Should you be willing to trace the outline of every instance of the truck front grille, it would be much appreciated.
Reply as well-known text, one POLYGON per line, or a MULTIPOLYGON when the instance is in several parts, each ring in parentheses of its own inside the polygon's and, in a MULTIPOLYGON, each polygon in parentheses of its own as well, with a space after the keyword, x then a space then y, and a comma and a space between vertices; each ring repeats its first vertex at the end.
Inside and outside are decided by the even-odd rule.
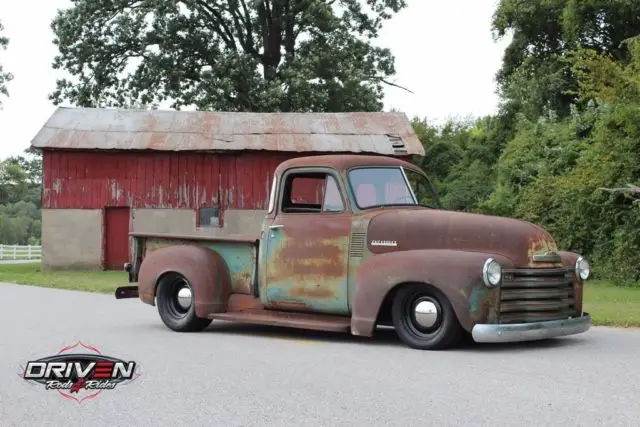
POLYGON ((547 269, 540 268, 536 269, 504 270, 500 294, 500 323, 504 324, 521 323, 527 323, 539 321, 563 319, 575 315, 576 311, 573 290, 573 268, 563 268, 547 269))

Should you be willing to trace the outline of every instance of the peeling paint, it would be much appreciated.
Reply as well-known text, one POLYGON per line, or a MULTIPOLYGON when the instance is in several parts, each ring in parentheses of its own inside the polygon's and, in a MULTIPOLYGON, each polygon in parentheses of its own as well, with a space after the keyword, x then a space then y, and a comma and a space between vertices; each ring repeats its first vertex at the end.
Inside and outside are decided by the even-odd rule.
POLYGON ((241 155, 243 162, 236 161, 236 156, 207 153, 183 153, 161 154, 150 152, 61 152, 46 150, 43 156, 43 181, 42 202, 43 208, 100 209, 105 207, 127 205, 132 208, 178 208, 197 209, 202 206, 210 206, 221 204, 222 209, 264 209, 267 205, 270 183, 277 165, 294 155, 278 153, 248 153, 241 155))

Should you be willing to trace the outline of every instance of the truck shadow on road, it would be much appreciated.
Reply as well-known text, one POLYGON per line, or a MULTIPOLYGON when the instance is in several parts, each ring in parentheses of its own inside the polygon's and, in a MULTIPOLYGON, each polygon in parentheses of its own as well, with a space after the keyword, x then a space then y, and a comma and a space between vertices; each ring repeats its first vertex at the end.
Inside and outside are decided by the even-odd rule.
MULTIPOLYGON (((385 346, 390 347, 394 346, 405 347, 391 327, 378 327, 373 337, 368 338, 339 333, 319 331, 313 331, 264 325, 256 325, 236 323, 230 323, 215 321, 202 333, 223 334, 285 340, 308 344, 325 344, 329 343, 349 345, 385 346)), ((585 344, 586 340, 581 337, 569 337, 517 343, 483 344, 475 343, 467 334, 456 347, 447 351, 454 351, 463 352, 467 351, 480 352, 519 352, 571 347, 585 344)))

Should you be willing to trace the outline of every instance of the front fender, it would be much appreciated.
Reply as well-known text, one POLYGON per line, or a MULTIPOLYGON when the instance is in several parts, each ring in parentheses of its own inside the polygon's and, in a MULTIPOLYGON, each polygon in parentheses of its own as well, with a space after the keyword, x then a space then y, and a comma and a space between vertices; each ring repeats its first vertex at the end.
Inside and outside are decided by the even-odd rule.
POLYGON ((155 305, 155 297, 156 287, 160 278, 166 273, 175 272, 180 274, 187 278, 191 285, 195 301, 195 312, 198 317, 206 318, 210 313, 226 311, 229 295, 231 291, 231 281, 228 268, 224 260, 217 252, 204 247, 185 245, 176 245, 155 250, 144 258, 138 273, 138 286, 140 299, 147 304, 155 305))
POLYGON ((499 302, 499 292, 497 288, 489 289, 482 283, 482 267, 488 257, 494 258, 505 268, 512 268, 513 263, 505 257, 490 253, 447 250, 411 250, 387 253, 370 257, 360 265, 356 274, 351 327, 353 335, 372 336, 380 308, 387 294, 400 284, 411 282, 427 283, 442 291, 451 303, 460 323, 464 329, 470 332, 473 326, 479 322, 493 322, 497 316, 496 308, 499 302))

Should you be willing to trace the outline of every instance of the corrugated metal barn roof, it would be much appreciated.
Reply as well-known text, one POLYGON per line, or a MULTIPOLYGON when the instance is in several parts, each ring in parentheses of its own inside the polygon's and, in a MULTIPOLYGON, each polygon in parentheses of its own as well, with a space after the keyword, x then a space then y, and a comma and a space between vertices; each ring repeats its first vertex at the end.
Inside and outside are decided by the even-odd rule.
POLYGON ((424 154, 424 150, 405 113, 236 113, 193 111, 134 110, 59 107, 31 142, 33 148, 93 150, 220 151, 261 150, 295 152, 329 152, 374 153, 390 155, 424 154))

